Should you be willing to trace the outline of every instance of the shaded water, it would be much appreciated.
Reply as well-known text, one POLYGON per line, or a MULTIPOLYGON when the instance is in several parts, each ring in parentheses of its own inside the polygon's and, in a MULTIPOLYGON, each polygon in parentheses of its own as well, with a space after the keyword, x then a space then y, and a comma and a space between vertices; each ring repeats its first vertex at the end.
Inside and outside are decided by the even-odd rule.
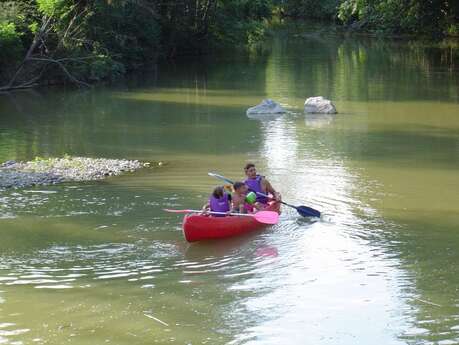
POLYGON ((0 343, 75 344, 149 344, 153 343, 202 344, 459 344, 459 178, 459 127, 457 49, 402 42, 392 42, 318 35, 295 35, 280 32, 266 47, 244 54, 237 53, 200 62, 184 62, 114 88, 85 91, 37 91, 0 97, 0 161, 67 154, 163 161, 163 165, 103 181, 1 191, 0 200, 0 343), (293 209, 284 208, 280 224, 260 232, 223 241, 189 245, 182 239, 180 217, 162 212, 162 207, 199 208, 216 182, 206 175, 208 171, 218 171, 233 179, 241 177, 241 166, 250 159, 282 193, 286 201, 313 206, 327 213, 323 221, 302 220, 293 209), (336 101, 339 116, 304 115, 301 108, 305 97, 321 94, 336 101), (247 118, 245 110, 267 96, 279 101, 291 111, 287 115, 247 118))

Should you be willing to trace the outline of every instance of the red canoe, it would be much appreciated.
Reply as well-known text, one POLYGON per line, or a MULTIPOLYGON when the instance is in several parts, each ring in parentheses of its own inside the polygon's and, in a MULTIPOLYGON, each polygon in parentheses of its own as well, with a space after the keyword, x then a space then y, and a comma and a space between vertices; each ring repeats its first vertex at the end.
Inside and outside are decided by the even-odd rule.
MULTIPOLYGON (((186 240, 189 242, 211 239, 225 238, 234 236, 249 232, 267 226, 267 225, 259 222, 253 217, 230 216, 220 217, 205 216, 198 214, 192 214, 184 216, 183 227, 183 232, 186 240)), ((265 210, 268 211, 274 211, 280 213, 280 203, 271 202, 265 210)))

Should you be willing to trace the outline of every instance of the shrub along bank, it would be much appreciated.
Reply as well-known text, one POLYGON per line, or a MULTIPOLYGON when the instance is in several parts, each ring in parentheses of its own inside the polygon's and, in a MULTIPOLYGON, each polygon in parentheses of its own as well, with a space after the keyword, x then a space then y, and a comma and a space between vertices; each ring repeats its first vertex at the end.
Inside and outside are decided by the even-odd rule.
POLYGON ((445 0, 267 0, 32 0, 2 0, 0 6, 0 91, 33 86, 37 83, 70 81, 79 85, 115 78, 131 70, 154 65, 159 58, 171 59, 181 55, 199 55, 217 47, 253 44, 264 37, 266 24, 274 13, 282 17, 288 17, 334 21, 355 29, 394 34, 436 35, 458 34, 459 1, 445 0))

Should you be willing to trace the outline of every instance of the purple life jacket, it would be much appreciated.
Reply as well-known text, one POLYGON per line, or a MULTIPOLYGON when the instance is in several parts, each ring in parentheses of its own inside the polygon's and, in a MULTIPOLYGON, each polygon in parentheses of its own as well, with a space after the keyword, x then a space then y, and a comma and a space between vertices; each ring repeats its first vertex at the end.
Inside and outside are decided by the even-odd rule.
POLYGON ((265 194, 262 188, 261 181, 263 176, 257 175, 255 179, 248 178, 244 181, 245 183, 248 187, 249 191, 256 193, 256 201, 261 203, 263 204, 267 204, 269 199, 265 197, 258 194, 258 193, 262 193, 265 194))
MULTIPOLYGON (((229 195, 225 192, 221 198, 215 198, 212 194, 209 199, 210 210, 216 212, 226 212, 230 211, 229 200, 229 195)), ((219 215, 213 214, 212 216, 220 217, 224 217, 226 215, 219 215)))

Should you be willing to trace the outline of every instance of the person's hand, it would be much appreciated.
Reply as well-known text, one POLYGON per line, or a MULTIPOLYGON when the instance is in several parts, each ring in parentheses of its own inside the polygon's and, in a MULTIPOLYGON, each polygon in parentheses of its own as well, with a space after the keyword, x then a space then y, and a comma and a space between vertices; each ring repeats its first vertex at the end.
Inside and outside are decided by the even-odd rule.
POLYGON ((257 202, 253 205, 254 207, 254 214, 257 211, 259 211, 263 209, 264 208, 263 204, 259 203, 261 202, 257 202))
POLYGON ((274 197, 275 201, 280 202, 282 200, 281 195, 281 194, 276 192, 274 195, 274 197))

